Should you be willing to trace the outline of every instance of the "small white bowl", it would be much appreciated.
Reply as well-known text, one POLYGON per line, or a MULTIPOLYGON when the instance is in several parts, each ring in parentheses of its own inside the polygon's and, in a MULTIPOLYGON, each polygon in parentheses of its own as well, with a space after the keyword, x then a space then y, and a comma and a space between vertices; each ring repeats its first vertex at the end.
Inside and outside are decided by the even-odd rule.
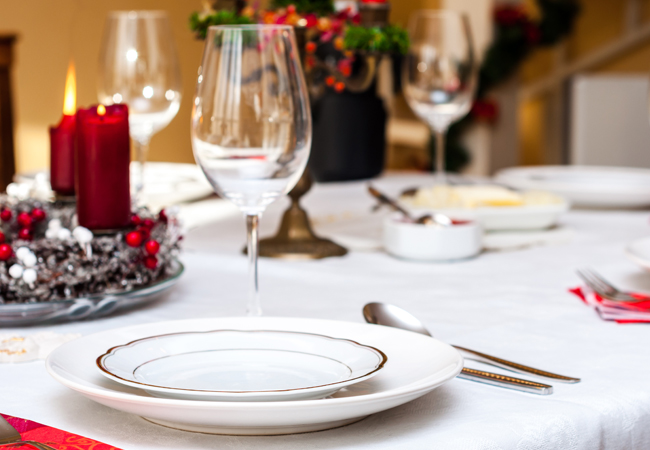
POLYGON ((399 213, 385 218, 384 225, 383 241, 385 250, 393 256, 410 260, 431 261, 450 261, 469 258, 477 255, 482 250, 482 228, 476 221, 465 221, 446 227, 431 225, 416 224, 405 221, 399 213))

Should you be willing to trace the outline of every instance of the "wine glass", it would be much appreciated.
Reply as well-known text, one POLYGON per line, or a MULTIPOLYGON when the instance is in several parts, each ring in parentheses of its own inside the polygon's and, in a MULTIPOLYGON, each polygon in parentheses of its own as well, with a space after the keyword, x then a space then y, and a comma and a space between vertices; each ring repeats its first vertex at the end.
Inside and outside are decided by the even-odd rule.
POLYGON ((135 188, 136 199, 141 200, 144 181, 144 167, 151 137, 169 124, 176 115, 180 107, 182 87, 179 62, 169 22, 168 14, 164 11, 113 11, 107 16, 100 54, 98 80, 98 98, 102 104, 125 103, 129 106, 129 120, 130 134, 134 144, 138 167, 135 188))
POLYGON ((198 77, 191 122, 192 143, 195 159, 216 191, 239 207, 246 216, 249 266, 249 297, 247 314, 253 316, 261 315, 257 271, 259 217, 268 205, 294 187, 304 170, 309 156, 312 132, 309 100, 293 28, 285 25, 210 26, 206 39, 202 62, 198 77))
POLYGON ((404 95, 410 107, 418 117, 427 123, 436 139, 435 182, 441 184, 446 184, 445 159, 445 136, 449 126, 469 112, 474 95, 477 82, 477 63, 474 52, 469 22, 466 15, 448 10, 424 10, 414 13, 409 24, 411 44, 403 65, 403 87, 404 95))

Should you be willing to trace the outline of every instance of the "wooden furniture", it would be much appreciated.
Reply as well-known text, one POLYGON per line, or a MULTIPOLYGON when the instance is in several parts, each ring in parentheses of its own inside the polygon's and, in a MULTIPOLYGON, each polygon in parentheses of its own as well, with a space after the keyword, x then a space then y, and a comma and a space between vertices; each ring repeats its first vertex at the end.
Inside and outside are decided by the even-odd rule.
POLYGON ((7 185, 12 182, 15 171, 14 140, 13 109, 12 101, 11 82, 10 78, 13 59, 13 47, 17 37, 12 34, 0 34, 0 190, 4 191, 7 185))

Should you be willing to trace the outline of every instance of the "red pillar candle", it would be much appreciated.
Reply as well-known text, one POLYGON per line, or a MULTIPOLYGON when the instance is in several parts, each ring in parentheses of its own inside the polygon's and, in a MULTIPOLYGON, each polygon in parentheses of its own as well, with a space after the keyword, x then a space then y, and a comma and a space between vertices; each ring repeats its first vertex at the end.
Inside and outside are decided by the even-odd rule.
POLYGON ((112 230, 129 226, 131 213, 129 175, 130 151, 128 109, 123 103, 107 107, 101 105, 87 109, 79 109, 76 118, 77 145, 76 150, 76 183, 78 224, 92 230, 112 230))
POLYGON ((50 179, 52 188, 56 193, 61 195, 70 196, 75 194, 75 138, 76 120, 75 116, 76 102, 76 87, 74 71, 74 67, 71 63, 69 67, 66 82, 64 100, 63 116, 59 124, 49 128, 51 149, 50 156, 50 179))

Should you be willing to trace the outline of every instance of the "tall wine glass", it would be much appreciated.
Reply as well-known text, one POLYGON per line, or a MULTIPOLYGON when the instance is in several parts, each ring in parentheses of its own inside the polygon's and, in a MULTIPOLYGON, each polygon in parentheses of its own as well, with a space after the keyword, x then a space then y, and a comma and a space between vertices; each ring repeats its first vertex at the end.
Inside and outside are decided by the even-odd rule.
POLYGON ((192 114, 191 133, 195 159, 216 191, 239 207, 246 217, 248 242, 249 274, 249 288, 248 315, 261 315, 257 270, 259 217, 268 205, 289 191, 298 181, 308 160, 311 142, 311 117, 307 90, 292 27, 280 25, 211 26, 207 35, 192 114))
POLYGON ((449 10, 424 10, 414 13, 410 21, 409 28, 411 45, 403 67, 403 91, 408 104, 418 117, 427 123, 436 139, 435 181, 441 184, 446 184, 445 159, 445 136, 449 126, 469 112, 475 92, 477 75, 477 63, 474 52, 469 22, 465 15, 449 10))
POLYGON ((109 14, 106 20, 99 61, 98 92, 99 101, 104 104, 125 103, 129 106, 129 118, 130 134, 133 141, 138 162, 138 174, 135 184, 136 199, 140 200, 144 182, 144 167, 151 137, 169 124, 176 115, 180 107, 182 86, 179 63, 167 13, 163 11, 114 11, 109 14))

